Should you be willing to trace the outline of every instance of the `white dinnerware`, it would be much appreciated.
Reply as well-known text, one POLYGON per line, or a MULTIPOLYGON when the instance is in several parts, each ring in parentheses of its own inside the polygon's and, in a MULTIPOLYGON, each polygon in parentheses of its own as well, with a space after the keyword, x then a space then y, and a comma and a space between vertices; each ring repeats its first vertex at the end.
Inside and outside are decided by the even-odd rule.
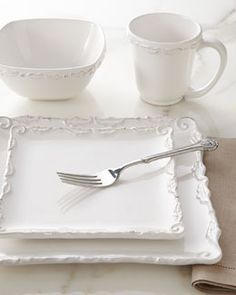
POLYGON ((227 54, 224 45, 219 41, 204 37, 200 25, 184 16, 178 14, 161 12, 157 12, 136 17, 129 23, 128 30, 128 35, 133 47, 135 71, 137 87, 143 100, 154 105, 171 105, 177 103, 184 97, 198 97, 205 94, 216 84, 223 72, 227 61, 227 54), (199 89, 195 89, 191 87, 191 78, 194 56, 200 49, 207 47, 215 49, 219 53, 220 59, 220 64, 216 72, 211 80, 199 89))
MULTIPOLYGON (((10 265, 33 264, 60 263, 119 263, 124 262, 177 265, 196 264, 200 263, 209 264, 215 263, 221 259, 221 252, 218 241, 220 232, 214 211, 211 204, 208 186, 208 180, 205 174, 205 169, 202 159, 202 155, 199 151, 187 155, 181 156, 177 159, 177 169, 178 189, 180 196, 184 219, 185 227, 185 234, 183 238, 170 241, 164 240, 160 241, 120 239, 68 240, 64 240, 45 239, 41 240, 25 239, 2 239, 0 245, 0 263, 10 265)), ((139 126, 140 131, 151 127, 155 128, 158 126, 163 128, 170 127, 174 130, 173 136, 175 145, 180 145, 184 142, 188 144, 200 140, 202 136, 193 120, 186 118, 175 121, 167 118, 137 119, 128 118, 118 119, 113 119, 113 126, 128 127, 135 127, 139 126)), ((50 123, 52 118, 22 117, 11 120, 7 118, 0 120, 1 132, 15 124, 28 124, 28 126, 41 126, 43 133, 43 128, 56 126, 50 123)), ((60 123, 64 124, 81 132, 95 122, 100 124, 100 128, 106 128, 110 126, 109 120, 100 119, 94 118, 89 120, 75 118, 73 119, 55 119, 60 123)), ((2 164, 2 157, 5 152, 1 150, 0 159, 2 164)), ((0 176, 0 182, 2 182, 2 173, 0 176)), ((148 193, 144 196, 148 199, 148 193)))
POLYGON ((20 95, 31 99, 50 100, 60 100, 75 97, 87 86, 103 59, 105 51, 105 39, 101 27, 94 23, 88 21, 72 19, 28 19, 14 21, 9 23, 0 30, 0 76, 7 86, 20 95))

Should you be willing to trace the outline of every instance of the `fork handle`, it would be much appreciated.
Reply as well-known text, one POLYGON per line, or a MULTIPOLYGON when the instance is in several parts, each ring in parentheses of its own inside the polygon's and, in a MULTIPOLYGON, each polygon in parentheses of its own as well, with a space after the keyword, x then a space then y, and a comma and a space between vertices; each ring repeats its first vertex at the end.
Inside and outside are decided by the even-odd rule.
POLYGON ((205 138, 194 144, 180 147, 181 148, 174 149, 164 152, 148 156, 136 161, 130 162, 119 168, 120 171, 139 164, 147 164, 157 160, 173 156, 176 156, 191 152, 198 151, 211 151, 215 150, 218 146, 218 145, 217 141, 211 138, 205 138))

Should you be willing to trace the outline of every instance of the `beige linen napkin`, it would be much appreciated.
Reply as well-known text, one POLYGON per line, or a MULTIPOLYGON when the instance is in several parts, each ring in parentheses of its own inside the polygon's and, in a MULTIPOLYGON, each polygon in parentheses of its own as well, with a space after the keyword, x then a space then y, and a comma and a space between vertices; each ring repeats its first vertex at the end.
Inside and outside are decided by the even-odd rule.
POLYGON ((236 294, 236 139, 218 139, 219 145, 217 150, 213 152, 205 153, 204 158, 204 162, 207 168, 207 175, 209 179, 209 185, 211 192, 211 200, 213 204, 222 233, 220 239, 220 245, 222 249, 223 256, 221 261, 214 265, 194 265, 192 271, 192 285, 199 290, 216 294, 236 294))

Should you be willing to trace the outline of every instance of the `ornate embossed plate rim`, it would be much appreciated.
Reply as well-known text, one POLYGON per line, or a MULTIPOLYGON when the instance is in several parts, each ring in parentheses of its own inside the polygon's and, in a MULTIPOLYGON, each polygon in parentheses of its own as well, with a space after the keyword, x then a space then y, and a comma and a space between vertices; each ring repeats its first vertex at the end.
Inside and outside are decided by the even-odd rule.
MULTIPOLYGON (((92 133, 107 134, 125 130, 131 130, 135 132, 144 132, 151 131, 160 135, 166 135, 166 144, 168 149, 172 149, 172 128, 169 126, 166 127, 161 124, 146 127, 142 126, 137 127, 137 121, 143 121, 151 125, 153 119, 149 118, 125 118, 121 119, 111 118, 97 118, 93 117, 86 119, 75 117, 67 119, 38 117, 28 116, 25 116, 13 119, 6 117, 0 117, 0 127, 4 129, 10 128, 10 136, 8 146, 8 154, 2 192, 0 196, 0 221, 4 219, 2 211, 3 201, 11 191, 11 178, 14 174, 15 170, 13 157, 15 148, 17 144, 17 136, 21 134, 31 133, 39 135, 43 133, 60 131, 72 134, 77 136, 83 134, 92 133), (135 125, 127 126, 127 120, 129 120, 135 125), (46 124, 40 125, 39 120, 46 124)), ((0 224, 0 235, 7 237, 26 238, 116 238, 161 239, 172 239, 179 238, 183 236, 184 229, 182 217, 182 212, 179 199, 177 192, 177 182, 175 172, 175 164, 174 159, 171 159, 166 166, 167 172, 170 176, 168 187, 169 192, 173 197, 171 206, 173 207, 172 222, 169 227, 153 229, 147 228, 138 230, 134 228, 130 228, 113 231, 105 228, 100 230, 90 229, 84 231, 74 227, 62 227, 58 228, 52 227, 34 228, 33 225, 31 229, 20 228, 16 230, 10 230, 0 224)))
MULTIPOLYGON (((216 256, 213 263, 218 261, 221 259, 222 253, 219 243, 219 240, 221 233, 214 209, 211 202, 210 197, 211 199, 211 193, 208 187, 208 178, 206 175, 206 168, 203 162, 203 154, 200 150, 196 152, 196 159, 192 166, 192 172, 193 176, 198 182, 196 194, 196 198, 202 206, 206 206, 209 217, 210 215, 210 220, 208 226, 205 236, 209 243, 214 247, 216 252, 216 256)), ((187 130, 191 129, 190 139, 191 143, 196 143, 204 137, 200 131, 196 122, 193 118, 189 117, 185 117, 179 119, 175 121, 175 128, 181 130, 187 130)), ((206 252, 205 255, 210 257, 211 253, 206 252)))
MULTIPOLYGON (((208 252, 201 256, 201 253, 180 253, 179 255, 173 254, 171 256, 158 254, 152 255, 148 252, 138 256, 122 255, 123 254, 116 255, 112 255, 97 253, 93 255, 82 254, 78 255, 71 255, 68 253, 58 254, 52 255, 46 254, 39 256, 32 255, 6 254, 0 254, 0 263, 7 265, 43 264, 58 263, 129 263, 141 263, 156 264, 179 265, 184 265, 200 263, 209 264, 218 262, 221 258, 221 250, 219 246, 219 241, 220 231, 216 217, 210 201, 210 193, 208 187, 208 180, 205 174, 205 167, 202 162, 202 154, 197 151, 195 164, 193 166, 193 171, 199 171, 199 174, 193 172, 193 177, 197 179, 199 183, 199 187, 203 186, 205 190, 205 199, 200 202, 202 206, 206 206, 210 217, 210 222, 206 234, 206 238, 213 247, 211 255, 208 252), (200 166, 196 164, 200 161, 200 166)), ((191 137, 192 142, 197 140, 198 136, 202 136, 194 120, 190 118, 181 118, 178 122, 174 119, 163 117, 164 118, 157 117, 159 118, 151 118, 152 122, 155 123, 160 122, 177 126, 183 130, 189 128, 189 123, 194 127, 191 137), (177 124, 182 121, 182 123, 177 124)), ((27 121, 48 120, 49 118, 48 118, 26 116, 13 119, 17 121, 25 120, 27 121)), ((132 120, 135 118, 116 118, 116 120, 132 120)), ((200 197, 197 192, 195 197, 200 201, 200 197)), ((89 119, 79 118, 83 121, 87 121, 89 119)), ((147 118, 138 118, 139 121, 147 118)), ((5 128, 10 128, 6 123, 5 128)))

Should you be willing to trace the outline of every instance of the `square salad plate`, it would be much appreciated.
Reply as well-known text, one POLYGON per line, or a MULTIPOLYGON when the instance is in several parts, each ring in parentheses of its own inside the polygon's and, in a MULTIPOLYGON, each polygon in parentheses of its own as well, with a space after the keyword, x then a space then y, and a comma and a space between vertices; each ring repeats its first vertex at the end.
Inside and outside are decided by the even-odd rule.
MULTIPOLYGON (((178 185, 178 191, 183 212, 183 221, 185 225, 184 237, 172 240, 124 239, 12 239, 6 238, 0 240, 0 263, 6 265, 42 264, 57 263, 137 263, 160 264, 177 265, 200 264, 211 264, 215 263, 221 259, 221 251, 219 244, 220 229, 210 199, 210 192, 208 188, 208 179, 205 174, 205 167, 202 161, 202 152, 194 152, 182 156, 176 157, 176 169, 178 185)), ((199 131, 195 122, 189 118, 182 118, 177 120, 164 117, 162 118, 116 119, 118 125, 128 125, 132 126, 135 124, 146 128, 146 125, 151 125, 156 128, 158 126, 169 126, 173 128, 173 137, 175 146, 186 144, 194 143, 201 139, 202 135, 199 131)), ((15 118, 14 123, 19 122, 27 122, 27 124, 46 125, 48 118, 27 117, 15 118)), ((7 148, 3 142, 6 138, 5 132, 1 137, 0 162, 3 166, 6 161, 7 148)), ((4 171, 0 170, 0 183, 5 180, 3 178, 4 171)), ((6 129, 13 124, 13 119, 4 125, 6 129)), ((5 131, 2 128, 1 134, 5 131)), ((88 124, 84 121, 84 125, 88 124)))
POLYGON ((6 165, 0 200, 0 237, 23 238, 92 239, 101 238, 152 239, 173 239, 182 238, 184 231, 182 212, 177 187, 175 160, 171 158, 160 160, 148 165, 139 165, 124 172, 119 182, 115 185, 105 189, 82 187, 65 184, 61 182, 56 173, 58 171, 74 173, 90 174, 111 167, 118 167, 124 163, 173 148, 173 130, 171 126, 155 125, 151 119, 101 119, 97 118, 83 119, 78 118, 66 119, 25 117, 13 120, 5 117, 0 117, 0 125, 2 129, 10 128, 10 135, 8 143, 6 165))

